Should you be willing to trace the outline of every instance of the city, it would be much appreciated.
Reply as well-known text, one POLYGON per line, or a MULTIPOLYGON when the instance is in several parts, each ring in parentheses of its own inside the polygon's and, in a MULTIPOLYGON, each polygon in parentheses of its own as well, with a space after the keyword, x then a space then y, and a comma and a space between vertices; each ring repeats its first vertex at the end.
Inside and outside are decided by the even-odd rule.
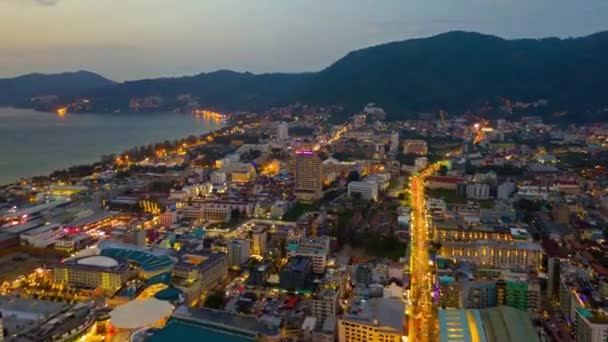
POLYGON ((608 0, 511 0, 507 1, 199 0, 0 0, 0 185, 0 342, 608 342, 608 81, 608 0))
POLYGON ((92 341, 159 341, 171 338, 232 338, 236 341, 514 341, 596 341, 597 334, 608 331, 608 320, 602 307, 607 277, 603 244, 606 225, 605 162, 608 128, 605 124, 562 128, 536 117, 523 117, 521 121, 488 120, 440 115, 427 120, 385 121, 383 109, 371 104, 342 124, 327 125, 334 109, 290 106, 259 114, 222 115, 225 128, 147 155, 128 151, 93 167, 94 173, 84 176, 73 170, 51 176, 28 179, 1 189, 2 279, 0 305, 6 340, 73 339, 92 341))

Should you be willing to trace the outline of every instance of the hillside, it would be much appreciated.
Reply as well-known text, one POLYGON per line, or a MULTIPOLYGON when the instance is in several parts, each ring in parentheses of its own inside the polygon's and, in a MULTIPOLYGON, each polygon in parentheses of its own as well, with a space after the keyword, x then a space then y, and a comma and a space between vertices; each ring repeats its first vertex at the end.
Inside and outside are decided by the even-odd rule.
POLYGON ((304 74, 257 74, 220 71, 187 77, 133 81, 81 92, 77 95, 62 97, 61 104, 69 103, 79 97, 91 100, 90 110, 107 111, 118 109, 131 110, 130 101, 135 98, 142 99, 153 97, 153 108, 159 110, 176 109, 183 105, 183 94, 189 94, 190 104, 224 110, 256 110, 300 101, 308 104, 341 105, 351 111, 359 109, 367 103, 374 102, 388 110, 389 118, 407 118, 417 113, 442 109, 455 112, 485 108, 495 111, 498 105, 518 101, 548 100, 549 106, 544 109, 544 114, 567 110, 567 119, 597 119, 608 105, 608 40, 608 31, 580 38, 562 39, 552 38, 538 39, 507 40, 493 36, 466 32, 450 32, 432 37, 384 44, 352 52, 320 72, 304 74))
POLYGON ((16 105, 28 101, 33 97, 46 96, 59 96, 112 85, 116 83, 96 74, 85 71, 54 74, 41 74, 37 73, 29 74, 13 78, 0 79, 0 105, 16 105))
POLYGON ((462 110, 501 98, 519 101, 532 101, 538 99, 547 99, 553 108, 585 110, 605 106, 607 101, 608 84, 604 81, 608 75, 608 31, 577 39, 507 40, 492 36, 463 32, 452 32, 428 38, 391 43, 352 52, 315 76, 306 98, 317 103, 338 103, 353 108, 359 108, 368 102, 375 102, 394 112, 424 111, 440 109, 462 110))

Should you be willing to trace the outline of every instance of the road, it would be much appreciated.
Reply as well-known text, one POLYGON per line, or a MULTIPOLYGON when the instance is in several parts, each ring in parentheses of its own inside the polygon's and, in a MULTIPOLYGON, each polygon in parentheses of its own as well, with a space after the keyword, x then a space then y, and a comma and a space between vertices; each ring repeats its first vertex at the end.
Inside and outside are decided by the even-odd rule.
POLYGON ((410 305, 408 309, 408 341, 420 341, 425 342, 433 340, 432 332, 436 331, 436 327, 433 300, 433 274, 428 246, 430 239, 429 224, 426 213, 426 204, 424 188, 424 184, 427 177, 438 171, 441 163, 435 163, 410 178, 411 203, 412 209, 410 268, 411 275, 410 298, 410 305))

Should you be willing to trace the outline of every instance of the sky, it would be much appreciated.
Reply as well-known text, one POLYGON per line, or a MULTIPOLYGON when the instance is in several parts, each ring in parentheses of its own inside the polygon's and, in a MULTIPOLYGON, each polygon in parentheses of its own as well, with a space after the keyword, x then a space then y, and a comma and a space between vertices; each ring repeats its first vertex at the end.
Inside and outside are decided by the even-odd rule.
POLYGON ((90 70, 117 81, 168 76, 189 75, 221 69, 257 72, 285 72, 318 71, 329 65, 350 51, 387 42, 427 36, 453 30, 477 31, 508 38, 575 37, 608 30, 608 0, 0 0, 0 77, 9 77, 32 72, 51 72, 90 70))

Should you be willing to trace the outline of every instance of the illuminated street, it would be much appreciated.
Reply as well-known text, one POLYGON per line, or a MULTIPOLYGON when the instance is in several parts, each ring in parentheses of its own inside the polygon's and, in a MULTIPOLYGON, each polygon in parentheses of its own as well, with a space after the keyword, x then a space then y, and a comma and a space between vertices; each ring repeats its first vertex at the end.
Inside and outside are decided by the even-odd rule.
POLYGON ((435 329, 434 313, 432 295, 432 271, 430 266, 431 262, 427 243, 429 240, 429 223, 426 216, 426 207, 424 187, 425 179, 439 169, 440 164, 436 163, 425 169, 418 174, 411 177, 410 184, 412 211, 411 236, 411 252, 410 259, 411 281, 411 303, 408 309, 409 319, 408 329, 409 341, 429 341, 434 339, 430 335, 435 329))

